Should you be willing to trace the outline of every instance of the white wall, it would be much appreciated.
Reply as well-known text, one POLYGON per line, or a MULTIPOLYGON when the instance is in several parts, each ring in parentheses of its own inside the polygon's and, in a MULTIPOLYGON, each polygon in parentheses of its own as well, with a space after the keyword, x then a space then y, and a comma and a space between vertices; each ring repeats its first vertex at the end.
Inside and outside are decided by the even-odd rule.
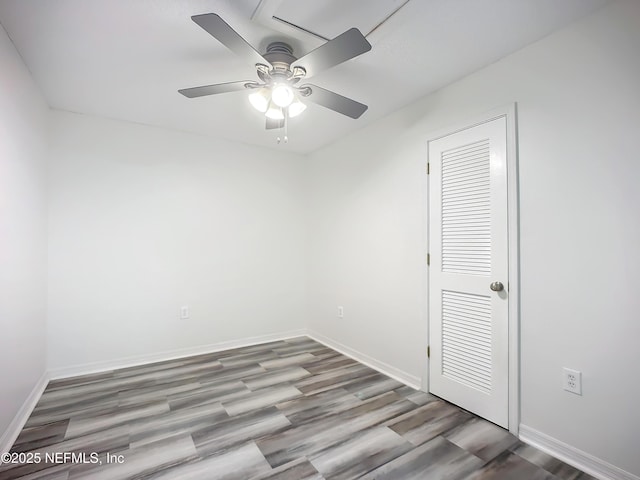
POLYGON ((417 377, 422 374, 427 341, 425 249, 426 239, 426 143, 429 133, 511 102, 518 101, 521 222, 521 360, 522 424, 640 476, 640 409, 636 408, 640 392, 640 320, 640 207, 638 140, 640 125, 640 2, 619 1, 563 30, 532 45, 313 155, 310 164, 311 192, 312 244, 310 329, 417 377), (565 366, 583 371, 583 397, 562 391, 561 368, 565 366), (345 307, 345 319, 336 319, 336 305, 345 307))
POLYGON ((46 167, 45 160, 47 136, 46 118, 47 108, 22 61, 2 27, 0 26, 0 296, 0 451, 3 446, 2 436, 45 371, 46 241, 46 167))
POLYGON ((306 295, 304 191, 303 157, 139 125, 62 112, 53 112, 49 204, 49 261, 48 330, 49 366, 54 372, 72 366, 115 361, 301 329, 304 324, 306 295), (191 319, 179 320, 180 305, 190 306, 191 319))

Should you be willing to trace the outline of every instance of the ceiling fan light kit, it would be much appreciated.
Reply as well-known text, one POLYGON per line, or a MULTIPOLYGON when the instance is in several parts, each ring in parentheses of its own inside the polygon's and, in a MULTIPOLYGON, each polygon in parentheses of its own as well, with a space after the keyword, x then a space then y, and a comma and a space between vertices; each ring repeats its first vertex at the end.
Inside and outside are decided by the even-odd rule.
MULTIPOLYGON (((191 16, 193 21, 232 51, 255 65, 257 74, 262 83, 251 81, 242 81, 189 88, 178 91, 187 98, 193 98, 248 89, 254 90, 248 96, 250 104, 258 111, 266 115, 266 129, 285 128, 287 119, 300 115, 307 107, 302 98, 357 120, 367 110, 367 106, 349 98, 311 84, 297 85, 300 81, 318 73, 369 51, 372 47, 359 30, 354 27, 298 59, 294 55, 291 46, 283 42, 273 42, 268 45, 266 53, 261 55, 220 17, 215 13, 191 16)), ((285 131, 285 144, 287 139, 285 131)))

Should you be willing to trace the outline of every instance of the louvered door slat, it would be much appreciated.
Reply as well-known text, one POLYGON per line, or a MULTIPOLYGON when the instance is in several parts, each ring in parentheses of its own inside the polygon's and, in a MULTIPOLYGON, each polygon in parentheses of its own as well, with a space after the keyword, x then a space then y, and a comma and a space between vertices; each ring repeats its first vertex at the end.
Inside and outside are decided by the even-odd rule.
POLYGON ((490 167, 489 140, 483 140, 470 145, 453 149, 442 154, 442 204, 442 268, 444 272, 453 271, 457 273, 480 274, 490 275, 491 271, 491 251, 481 247, 491 241, 490 190, 490 167), (462 240, 458 233, 473 231, 477 233, 476 238, 479 244, 468 242, 466 248, 448 248, 462 240), (466 194, 464 202, 456 201, 452 203, 451 199, 462 193, 466 194), (473 161, 469 162, 469 151, 474 151, 473 161))
POLYGON ((490 298, 454 292, 442 291, 442 319, 443 333, 449 332, 464 331, 474 332, 471 343, 464 344, 455 341, 455 334, 452 338, 443 334, 442 349, 442 373, 445 377, 454 375, 460 383, 477 388, 486 393, 491 392, 491 315, 490 298), (479 310, 472 310, 465 307, 465 302, 480 308, 479 310), (473 319, 474 326, 469 325, 468 318, 473 319))

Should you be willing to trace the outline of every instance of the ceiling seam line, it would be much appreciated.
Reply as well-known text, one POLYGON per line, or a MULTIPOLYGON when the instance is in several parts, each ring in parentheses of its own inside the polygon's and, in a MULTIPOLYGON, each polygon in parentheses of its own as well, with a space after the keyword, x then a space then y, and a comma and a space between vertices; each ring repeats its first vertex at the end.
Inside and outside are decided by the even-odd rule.
POLYGON ((323 36, 293 23, 276 16, 272 16, 271 18, 276 21, 278 21, 282 23, 292 27, 309 34, 325 41, 328 42, 330 39, 323 36))
POLYGON ((398 7, 379 23, 375 26, 368 33, 364 35, 366 39, 371 33, 375 31, 385 23, 392 17, 401 9, 408 4, 410 0, 406 0, 405 2, 398 7))

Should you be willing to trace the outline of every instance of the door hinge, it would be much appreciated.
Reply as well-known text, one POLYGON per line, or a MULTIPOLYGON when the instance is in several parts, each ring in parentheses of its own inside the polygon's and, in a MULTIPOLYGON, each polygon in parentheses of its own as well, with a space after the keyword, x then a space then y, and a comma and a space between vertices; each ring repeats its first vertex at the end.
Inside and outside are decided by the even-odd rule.
POLYGON ((427 349, 427 357, 430 358, 430 346, 428 346, 427 349))
POLYGON ((426 172, 428 176, 430 173, 430 163, 428 161, 426 168, 426 172))
POLYGON ((431 254, 427 253, 427 264, 429 267, 430 263, 430 255, 431 254))

